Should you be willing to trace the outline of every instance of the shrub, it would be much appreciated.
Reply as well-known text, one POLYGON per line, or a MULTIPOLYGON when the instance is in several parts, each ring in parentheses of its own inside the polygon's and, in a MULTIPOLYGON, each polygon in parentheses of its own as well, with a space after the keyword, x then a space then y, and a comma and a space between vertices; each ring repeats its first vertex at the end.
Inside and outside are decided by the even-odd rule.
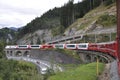
POLYGON ((106 26, 111 26, 116 24, 117 23, 117 19, 115 15, 110 15, 106 14, 101 16, 100 16, 97 21, 97 24, 101 24, 105 27, 106 26))

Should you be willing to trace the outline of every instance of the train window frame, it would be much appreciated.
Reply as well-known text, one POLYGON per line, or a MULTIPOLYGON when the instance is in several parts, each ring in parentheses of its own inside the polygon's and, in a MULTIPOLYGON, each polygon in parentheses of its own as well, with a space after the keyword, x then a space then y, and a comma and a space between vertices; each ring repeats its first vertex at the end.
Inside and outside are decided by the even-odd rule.
POLYGON ((79 43, 81 44, 77 44, 77 48, 80 49, 88 49, 89 43, 79 43), (82 47, 79 46, 82 45, 82 47), (84 46, 83 47, 83 45, 84 45, 84 46))
POLYGON ((66 44, 65 48, 66 47, 68 49, 76 49, 76 44, 66 44), (72 46, 73 45, 75 46, 72 46))

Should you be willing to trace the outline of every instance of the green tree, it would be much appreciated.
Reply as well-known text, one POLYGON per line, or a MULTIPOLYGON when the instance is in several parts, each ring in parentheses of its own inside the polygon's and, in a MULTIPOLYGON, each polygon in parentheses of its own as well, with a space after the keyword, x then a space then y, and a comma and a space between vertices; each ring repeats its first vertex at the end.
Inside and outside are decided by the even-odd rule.
POLYGON ((5 46, 5 42, 1 41, 0 42, 0 58, 5 58, 4 48, 5 46))
POLYGON ((39 37, 37 39, 37 44, 41 44, 41 41, 39 37))
POLYGON ((59 35, 63 35, 64 31, 65 28, 63 26, 59 26, 59 27, 52 28, 52 35, 54 36, 59 35))
POLYGON ((73 1, 75 0, 69 0, 69 2, 62 7, 61 10, 61 14, 60 19, 61 25, 65 27, 66 28, 71 24, 74 22, 74 8, 73 1))

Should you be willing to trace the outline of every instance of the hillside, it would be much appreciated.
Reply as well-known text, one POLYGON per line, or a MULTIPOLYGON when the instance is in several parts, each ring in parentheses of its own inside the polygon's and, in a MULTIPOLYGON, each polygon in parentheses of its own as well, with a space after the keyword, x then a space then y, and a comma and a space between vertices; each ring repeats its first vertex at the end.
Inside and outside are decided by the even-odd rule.
POLYGON ((6 41, 8 43, 13 43, 13 45, 16 39, 17 33, 18 32, 12 29, 7 28, 3 28, 1 29, 0 30, 0 41, 6 41))
POLYGON ((82 34, 82 31, 88 32, 89 30, 89 32, 95 30, 99 28, 99 29, 112 28, 116 25, 116 6, 115 5, 117 4, 113 3, 115 4, 112 4, 108 6, 106 6, 102 5, 94 9, 89 12, 82 18, 77 19, 71 26, 70 24, 70 27, 65 31, 68 31, 70 29, 74 29, 75 28, 77 32, 74 34, 77 34, 81 32, 82 34))
MULTIPOLYGON (((74 23, 67 28, 64 34, 68 36, 70 36, 84 34, 83 38, 86 39, 86 41, 85 40, 84 42, 89 42, 87 41, 92 42, 96 42, 94 39, 96 35, 96 39, 99 40, 97 42, 104 42, 108 41, 112 41, 116 39, 116 29, 117 25, 116 27, 117 22, 116 13, 116 6, 115 6, 116 4, 114 3, 112 4, 107 6, 103 5, 101 5, 98 7, 94 9, 89 12, 82 18, 77 19, 74 23)), ((82 39, 80 42, 82 42, 84 40, 82 39)))
MULTIPOLYGON (((116 22, 116 10, 115 3, 111 4, 101 4, 99 7, 99 3, 97 6, 90 10, 90 9, 86 11, 85 12, 83 15, 81 15, 81 18, 77 17, 72 24, 66 27, 62 25, 61 24, 61 10, 66 6, 64 6, 60 8, 55 8, 52 10, 50 10, 44 14, 40 17, 38 17, 26 25, 23 29, 19 30, 19 41, 18 39, 17 44, 39 44, 47 42, 51 40, 55 40, 65 36, 70 36, 80 34, 85 34, 96 31, 95 32, 98 33, 97 31, 111 29, 115 30, 116 22)), ((82 3, 74 4, 74 6, 79 5, 80 7, 80 4, 83 5, 84 1, 82 3)), ((77 16, 77 14, 81 14, 82 11, 80 13, 76 12, 76 15, 73 16, 77 16)), ((112 0, 107 0, 110 1, 112 0)), ((98 3, 97 1, 96 3, 98 3)), ((87 9, 86 7, 85 9, 87 9)), ((82 6, 81 7, 82 9, 82 6)))

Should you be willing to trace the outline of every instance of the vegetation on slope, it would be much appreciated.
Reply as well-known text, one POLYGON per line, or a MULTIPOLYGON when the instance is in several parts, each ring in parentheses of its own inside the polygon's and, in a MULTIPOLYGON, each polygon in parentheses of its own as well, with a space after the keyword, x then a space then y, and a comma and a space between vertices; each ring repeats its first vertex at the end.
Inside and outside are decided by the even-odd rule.
POLYGON ((0 30, 0 41, 7 41, 5 40, 9 39, 9 42, 14 42, 16 40, 17 32, 17 31, 12 30, 8 28, 3 28, 1 29, 0 30), (12 36, 12 40, 10 37, 10 36, 7 35, 11 35, 12 36))
POLYGON ((117 17, 115 15, 111 15, 105 14, 103 15, 102 15, 98 18, 97 23, 98 24, 104 25, 102 26, 104 27, 108 27, 114 25, 116 25, 117 21, 117 17))
POLYGON ((113 2, 110 0, 109 1, 105 0, 107 1, 105 2, 98 7, 91 10, 87 13, 83 17, 78 19, 71 25, 70 26, 69 28, 77 28, 77 30, 82 30, 83 31, 93 24, 94 22, 97 26, 101 25, 105 27, 103 28, 107 27, 111 26, 110 27, 116 24, 116 9, 115 5, 116 5, 114 0, 113 1, 113 2), (110 2, 109 5, 108 4, 107 6, 108 2, 110 2), (100 25, 97 25, 98 24, 100 25))
MULTIPOLYGON (((98 75, 97 77, 96 72, 96 63, 91 63, 89 64, 83 65, 78 67, 78 68, 73 69, 75 70, 71 70, 63 72, 58 73, 55 75, 51 76, 48 80, 97 80, 98 75)), ((100 63, 99 64, 99 73, 101 73, 102 72, 104 68, 104 64, 100 63)))
POLYGON ((63 35, 65 28, 63 26, 59 26, 59 27, 52 28, 51 32, 53 36, 56 36, 60 34, 63 35))
POLYGON ((5 56, 5 54, 3 50, 4 50, 5 44, 4 42, 0 42, 0 80, 40 80, 38 79, 43 80, 44 77, 40 74, 38 73, 37 68, 33 63, 31 63, 23 61, 8 60, 7 60, 5 56))
POLYGON ((4 41, 0 41, 0 59, 5 58, 4 48, 5 46, 5 42, 4 41))
POLYGON ((12 60, 0 59, 0 76, 1 80, 37 80, 41 78, 42 80, 43 76, 39 74, 38 75, 37 69, 35 65, 31 63, 22 61, 16 61, 12 60))

